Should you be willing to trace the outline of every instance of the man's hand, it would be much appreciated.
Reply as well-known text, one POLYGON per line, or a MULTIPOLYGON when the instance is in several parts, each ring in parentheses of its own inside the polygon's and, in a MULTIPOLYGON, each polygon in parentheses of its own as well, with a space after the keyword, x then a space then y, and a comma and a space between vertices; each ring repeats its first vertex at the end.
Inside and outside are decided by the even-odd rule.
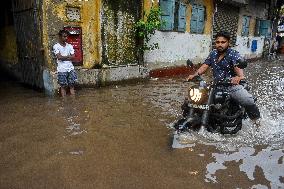
POLYGON ((231 79, 231 83, 235 85, 238 85, 240 81, 242 78, 238 76, 233 77, 231 79))
POLYGON ((236 66, 235 65, 234 70, 237 76, 233 77, 232 76, 231 83, 237 85, 238 85, 240 81, 240 80, 245 79, 243 71, 243 69, 239 68, 236 66))
POLYGON ((194 74, 193 75, 189 75, 186 80, 189 81, 193 79, 193 78, 197 76, 194 74))
POLYGON ((187 81, 192 80, 194 77, 202 75, 204 73, 206 73, 204 72, 208 69, 209 65, 205 64, 202 64, 202 65, 194 74, 190 75, 187 77, 187 81))
POLYGON ((68 60, 72 61, 73 59, 73 55, 68 55, 64 58, 66 58, 66 60, 68 60))

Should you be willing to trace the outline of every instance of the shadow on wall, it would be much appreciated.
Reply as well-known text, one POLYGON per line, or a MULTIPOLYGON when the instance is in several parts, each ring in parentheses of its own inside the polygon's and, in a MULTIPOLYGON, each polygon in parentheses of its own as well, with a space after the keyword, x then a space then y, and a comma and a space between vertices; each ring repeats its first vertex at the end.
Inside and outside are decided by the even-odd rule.
POLYGON ((0 82, 5 81, 19 81, 20 76, 19 72, 18 74, 16 73, 17 67, 17 65, 15 65, 9 64, 0 60, 0 82))

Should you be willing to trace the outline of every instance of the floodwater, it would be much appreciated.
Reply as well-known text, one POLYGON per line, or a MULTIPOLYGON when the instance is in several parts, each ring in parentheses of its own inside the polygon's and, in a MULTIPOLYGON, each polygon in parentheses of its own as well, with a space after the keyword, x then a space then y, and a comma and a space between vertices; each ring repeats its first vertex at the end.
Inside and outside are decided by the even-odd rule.
POLYGON ((63 99, 56 97, 52 98, 34 90, 28 89, 13 81, 0 80, 0 103, 0 189, 37 189, 41 188, 56 189, 60 188, 93 189, 134 189, 201 188, 207 189, 214 188, 235 189, 240 188, 249 189, 284 188, 284 118, 283 114, 284 104, 284 71, 283 62, 279 61, 271 62, 258 62, 251 63, 245 72, 251 85, 251 92, 258 97, 258 102, 262 115, 262 125, 258 132, 249 119, 244 121, 243 128, 236 136, 225 136, 201 131, 191 138, 191 143, 173 145, 173 131, 171 127, 172 123, 180 117, 180 108, 186 92, 187 84, 182 83, 183 78, 150 79, 152 80, 135 84, 113 86, 96 89, 91 88, 78 90, 76 97, 70 97, 63 99))

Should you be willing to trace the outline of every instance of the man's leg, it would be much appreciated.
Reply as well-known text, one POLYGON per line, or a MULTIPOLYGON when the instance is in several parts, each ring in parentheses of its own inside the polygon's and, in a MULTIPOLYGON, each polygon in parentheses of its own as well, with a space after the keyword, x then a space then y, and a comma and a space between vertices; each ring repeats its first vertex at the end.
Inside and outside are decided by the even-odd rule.
POLYGON ((70 86, 69 89, 70 87, 70 95, 75 95, 75 91, 74 86, 70 86))
POLYGON ((76 70, 71 70, 68 74, 68 82, 70 90, 70 94, 73 95, 75 95, 75 91, 74 86, 77 81, 77 75, 75 71, 76 70))
POLYGON ((232 98, 245 108, 246 111, 250 119, 255 120, 259 118, 260 118, 260 112, 254 101, 253 96, 241 85, 236 85, 229 88, 229 92, 232 98))
POLYGON ((65 97, 66 95, 66 89, 68 84, 67 79, 67 72, 58 72, 57 76, 58 78, 58 83, 60 86, 60 92, 62 97, 65 97))
POLYGON ((65 87, 61 86, 60 89, 61 96, 64 97, 66 96, 66 91, 65 87))

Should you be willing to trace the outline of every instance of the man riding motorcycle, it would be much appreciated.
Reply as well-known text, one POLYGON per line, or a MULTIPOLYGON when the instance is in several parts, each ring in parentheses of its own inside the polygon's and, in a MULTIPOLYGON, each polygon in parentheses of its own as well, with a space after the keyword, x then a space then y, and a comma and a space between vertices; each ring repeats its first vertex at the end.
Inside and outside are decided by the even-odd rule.
POLYGON ((210 67, 212 68, 214 80, 217 81, 221 81, 231 77, 231 83, 234 85, 228 86, 227 91, 230 94, 231 98, 245 108, 249 118, 254 121, 258 126, 259 124, 260 112, 254 101, 253 97, 240 83, 241 80, 245 79, 243 69, 237 67, 238 61, 242 60, 242 58, 238 52, 230 48, 229 49, 230 35, 227 31, 223 31, 216 34, 215 39, 215 49, 211 51, 209 55, 205 61, 199 69, 193 74, 188 76, 187 80, 191 80, 197 76, 202 75, 210 67))

